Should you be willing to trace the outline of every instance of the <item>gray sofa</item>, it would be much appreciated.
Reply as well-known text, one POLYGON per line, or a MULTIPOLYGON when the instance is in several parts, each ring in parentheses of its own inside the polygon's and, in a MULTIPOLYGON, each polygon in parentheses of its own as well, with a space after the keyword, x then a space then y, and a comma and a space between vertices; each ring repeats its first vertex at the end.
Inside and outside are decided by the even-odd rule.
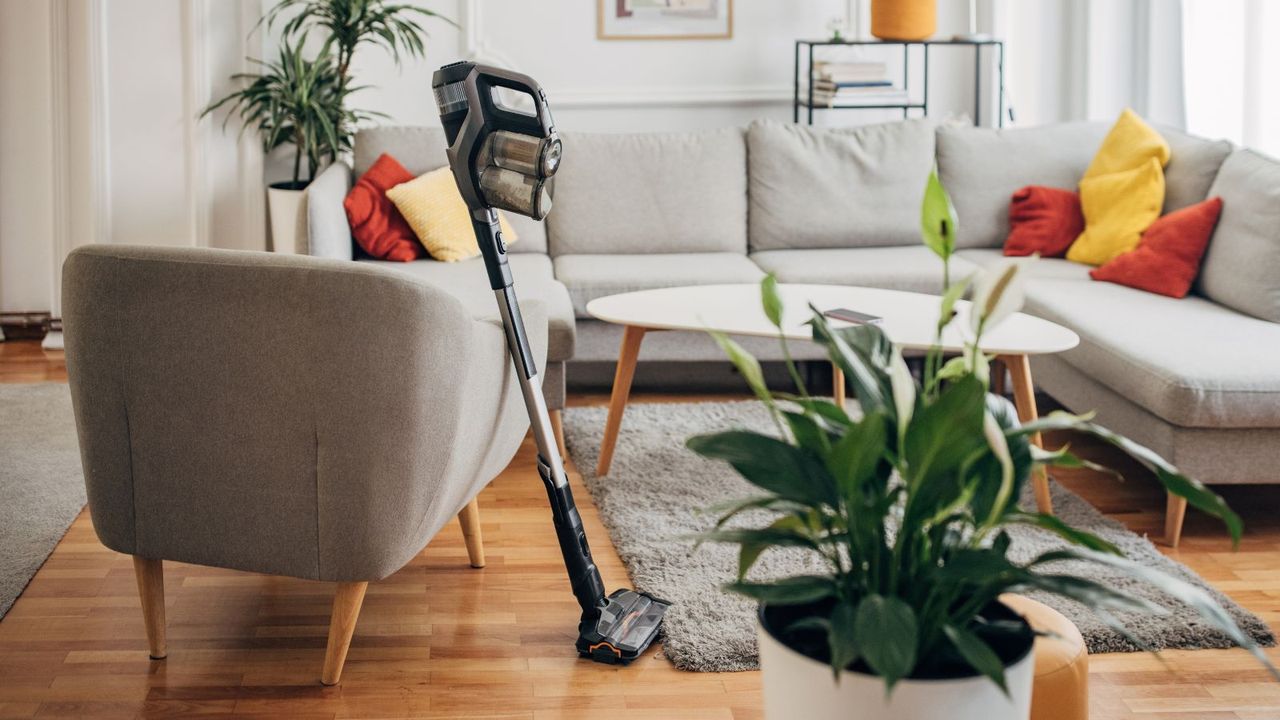
MULTIPOLYGON (((925 177, 935 162, 959 212, 958 255, 952 272, 960 276, 1000 260, 1010 195, 1025 184, 1075 188, 1108 128, 1104 123, 1084 123, 1006 130, 937 125, 926 119, 845 129, 815 129, 773 122, 698 133, 638 135, 564 133, 565 156, 545 234, 523 222, 518 228, 530 241, 515 248, 517 284, 524 293, 542 296, 550 308, 555 384, 548 393, 563 393, 565 372, 616 359, 620 329, 588 318, 584 305, 594 297, 651 287, 755 281, 769 271, 785 282, 852 284, 937 293, 941 282, 940 264, 919 242, 918 210, 925 177)), ((1280 348, 1280 163, 1250 151, 1161 127, 1174 152, 1166 173, 1166 213, 1219 194, 1225 208, 1193 295, 1180 301, 1089 279, 1087 267, 1052 258, 1033 265, 1026 310, 1073 328, 1082 338, 1077 350, 1033 360, 1038 387, 1075 411, 1096 409, 1102 422, 1151 447, 1207 483, 1280 483, 1280 370, 1269 351, 1280 348)), ((444 163, 443 139, 433 128, 385 128, 360 132, 356 144, 356 173, 386 150, 416 173, 444 163)), ((340 207, 351 172, 341 165, 331 168, 311 187, 311 252, 349 259, 352 245, 340 207)), ((477 261, 450 266, 424 260, 402 268, 475 299, 477 312, 493 312, 477 261)), ((659 333, 646 340, 642 361, 722 361, 711 340, 688 333, 659 333)), ((745 344, 764 359, 777 359, 775 343, 748 340, 745 344)), ((1169 539, 1177 541, 1181 508, 1170 512, 1169 539)), ((563 397, 548 395, 552 407, 562 407, 563 397)))

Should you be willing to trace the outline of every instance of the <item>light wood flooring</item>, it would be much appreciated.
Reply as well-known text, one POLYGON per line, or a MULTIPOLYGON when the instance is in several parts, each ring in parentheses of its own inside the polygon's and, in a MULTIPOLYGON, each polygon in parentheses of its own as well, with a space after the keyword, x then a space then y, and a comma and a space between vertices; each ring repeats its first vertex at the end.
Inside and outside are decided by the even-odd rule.
MULTIPOLYGON (((81 515, 0 626, 0 717, 175 717, 206 716, 320 718, 338 717, 709 719, 761 717, 758 673, 701 674, 676 671, 653 652, 627 669, 579 661, 572 650, 577 614, 564 574, 529 442, 509 467, 480 497, 488 567, 470 569, 461 530, 452 522, 411 564, 385 581, 370 584, 341 685, 323 688, 318 682, 334 585, 166 563, 169 654, 164 661, 150 661, 130 558, 106 550, 95 538, 87 512, 81 515)), ((1148 655, 1102 655, 1091 658, 1092 717, 1203 720, 1280 718, 1280 689, 1243 651, 1187 651, 1148 655)), ((1280 488, 1228 488, 1227 497, 1246 519, 1247 539, 1236 553, 1215 524, 1191 511, 1177 557, 1273 625, 1280 624, 1280 488)), ((1134 472, 1124 484, 1090 473, 1077 473, 1063 480, 1097 506, 1138 532, 1160 533, 1164 495, 1150 479, 1134 472)), ((45 353, 33 342, 0 343, 0 382, 64 381, 62 353, 45 353)), ((626 575, 577 473, 571 469, 578 501, 608 588, 626 584, 626 575)), ((719 399, 715 397, 636 395, 634 402, 719 399)), ((571 404, 605 404, 607 395, 578 395, 571 404)))

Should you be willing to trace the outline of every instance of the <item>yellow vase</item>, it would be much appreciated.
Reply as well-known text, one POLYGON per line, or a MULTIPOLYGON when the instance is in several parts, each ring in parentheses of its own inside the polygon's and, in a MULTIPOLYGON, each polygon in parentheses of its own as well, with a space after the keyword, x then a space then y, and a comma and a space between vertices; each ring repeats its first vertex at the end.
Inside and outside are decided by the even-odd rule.
POLYGON ((932 36, 936 30, 936 0, 871 0, 871 35, 884 40, 907 41, 922 40, 932 36))

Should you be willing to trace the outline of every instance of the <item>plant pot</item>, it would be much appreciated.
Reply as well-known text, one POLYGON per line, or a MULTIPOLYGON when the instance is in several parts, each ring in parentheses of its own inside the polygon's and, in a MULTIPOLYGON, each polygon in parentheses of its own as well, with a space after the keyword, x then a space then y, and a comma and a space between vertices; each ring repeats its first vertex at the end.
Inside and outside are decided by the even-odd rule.
POLYGON ((936 0, 871 0, 871 34, 879 39, 897 41, 913 41, 926 39, 936 33, 936 0))
POLYGON ((306 185, 286 182, 273 184, 268 187, 268 204, 271 234, 271 247, 273 252, 285 254, 307 254, 307 218, 306 185))
POLYGON ((829 663, 812 658, 790 647, 769 626, 766 608, 762 606, 758 615, 758 645, 763 678, 764 713, 766 720, 787 720, 795 717, 811 720, 1029 720, 1034 673, 1034 638, 1028 627, 1024 648, 1011 648, 1012 660, 1006 663, 1005 674, 1009 693, 1008 697, 990 679, 980 675, 900 680, 888 696, 881 676, 846 669, 836 681, 829 663))

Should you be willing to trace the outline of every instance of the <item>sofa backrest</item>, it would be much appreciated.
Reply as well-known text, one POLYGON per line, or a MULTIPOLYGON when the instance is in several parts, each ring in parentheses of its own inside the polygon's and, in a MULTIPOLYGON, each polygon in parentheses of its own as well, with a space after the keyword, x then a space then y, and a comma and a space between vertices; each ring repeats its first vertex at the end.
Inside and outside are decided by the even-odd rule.
MULTIPOLYGON (((1082 122, 1014 129, 995 129, 945 125, 937 130, 937 160, 940 178, 951 196, 957 212, 957 245, 965 248, 1001 246, 1009 232, 1008 213, 1011 196, 1017 189, 1031 184, 1077 190, 1079 182, 1111 125, 1101 122, 1082 122)), ((1223 160, 1231 150, 1230 142, 1205 140, 1162 125, 1157 128, 1171 147, 1171 159, 1165 170, 1166 195, 1163 212, 1168 213, 1204 200, 1223 160)))
MULTIPOLYGON (((448 164, 444 134, 441 128, 426 126, 385 126, 362 129, 357 132, 354 143, 353 172, 357 180, 384 152, 390 154, 416 177, 448 164)), ((518 241, 510 245, 510 253, 547 253, 546 231, 543 223, 521 215, 503 212, 517 234, 518 241)))
POLYGON ((848 128, 822 129, 772 121, 755 122, 747 129, 750 209, 749 222, 751 251, 796 248, 838 248, 919 244, 919 203, 934 157, 934 124, 926 118, 848 128))
POLYGON ((1224 162, 1207 194, 1223 198, 1222 212, 1204 260, 1198 282, 1198 290, 1213 301, 1251 315, 1274 322, 1280 322, 1280 161, 1251 150, 1244 149, 1233 152, 1224 162))
POLYGON ((747 252, 746 151, 742 129, 726 128, 709 131, 682 133, 628 134, 563 133, 564 161, 555 178, 554 205, 546 221, 551 255, 592 254, 727 252, 747 252))

